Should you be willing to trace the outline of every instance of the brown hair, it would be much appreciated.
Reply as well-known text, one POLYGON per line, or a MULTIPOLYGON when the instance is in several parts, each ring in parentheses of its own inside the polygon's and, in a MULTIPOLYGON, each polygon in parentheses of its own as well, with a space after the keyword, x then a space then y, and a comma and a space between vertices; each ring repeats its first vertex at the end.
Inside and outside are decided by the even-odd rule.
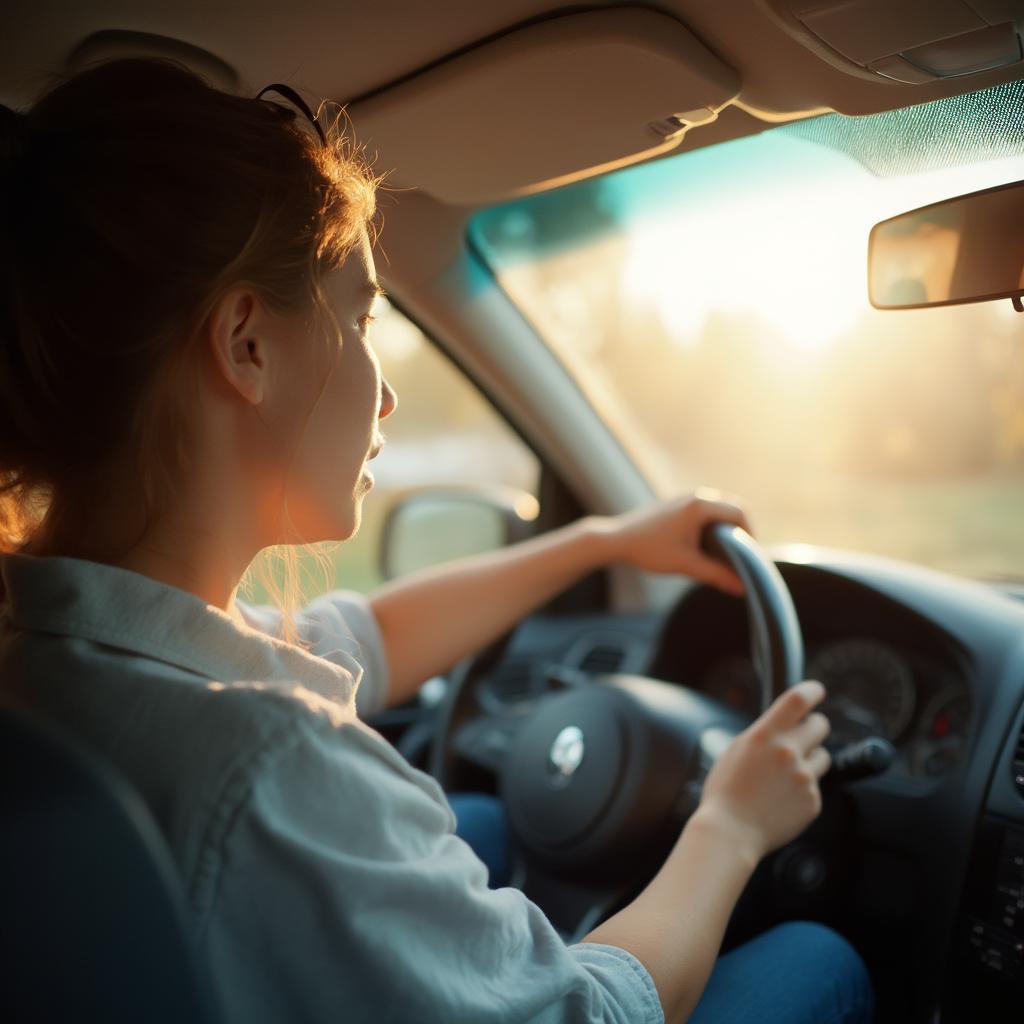
MULTIPOLYGON (((0 269, 5 283, 0 305, 0 551, 18 551, 36 535, 58 534, 87 519, 98 486, 115 461, 132 467, 148 525, 187 468, 188 421, 180 367, 221 295, 241 281, 252 285, 276 313, 326 312, 320 281, 324 272, 340 265, 374 215, 376 180, 339 126, 341 113, 325 127, 326 146, 290 106, 221 92, 180 63, 159 57, 110 60, 55 82, 24 115, 0 107, 0 269)), ((285 609, 285 631, 294 639, 289 608, 285 609)))

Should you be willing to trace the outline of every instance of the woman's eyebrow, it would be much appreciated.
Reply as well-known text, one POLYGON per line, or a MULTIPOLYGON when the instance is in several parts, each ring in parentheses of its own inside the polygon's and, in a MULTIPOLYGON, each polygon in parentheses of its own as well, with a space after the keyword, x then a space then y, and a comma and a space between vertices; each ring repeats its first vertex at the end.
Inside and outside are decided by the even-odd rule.
POLYGON ((375 279, 368 283, 363 292, 371 298, 384 297, 386 293, 378 281, 375 279))

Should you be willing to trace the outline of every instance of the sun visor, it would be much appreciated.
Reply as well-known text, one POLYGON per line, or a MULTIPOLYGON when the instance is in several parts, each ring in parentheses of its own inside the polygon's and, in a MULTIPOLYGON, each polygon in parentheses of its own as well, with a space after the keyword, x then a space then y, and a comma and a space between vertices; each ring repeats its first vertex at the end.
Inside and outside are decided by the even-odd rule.
POLYGON ((357 138, 374 154, 378 171, 391 169, 388 184, 416 188, 448 203, 473 204, 512 197, 640 160, 678 146, 688 128, 711 121, 740 91, 739 77, 679 22, 654 10, 619 10, 568 15, 535 23, 482 43, 348 107, 357 138))
POLYGON ((1020 0, 768 0, 789 33, 832 64, 857 76, 913 84, 928 83, 1009 66, 1022 60, 1021 22, 1024 10, 1020 0))

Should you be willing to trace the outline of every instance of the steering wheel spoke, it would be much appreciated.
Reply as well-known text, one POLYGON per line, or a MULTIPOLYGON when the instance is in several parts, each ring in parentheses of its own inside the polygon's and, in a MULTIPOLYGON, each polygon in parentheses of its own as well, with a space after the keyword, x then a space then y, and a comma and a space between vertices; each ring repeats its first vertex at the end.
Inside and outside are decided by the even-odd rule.
POLYGON ((732 728, 717 724, 701 731, 698 741, 698 749, 693 762, 692 774, 683 784, 670 812, 672 820, 681 827, 696 810, 702 798, 704 785, 714 764, 738 733, 740 723, 733 723, 732 728))
POLYGON ((466 761, 496 774, 500 772, 515 735, 522 721, 521 717, 490 715, 481 715, 467 721, 455 730, 452 737, 452 748, 457 755, 466 761))

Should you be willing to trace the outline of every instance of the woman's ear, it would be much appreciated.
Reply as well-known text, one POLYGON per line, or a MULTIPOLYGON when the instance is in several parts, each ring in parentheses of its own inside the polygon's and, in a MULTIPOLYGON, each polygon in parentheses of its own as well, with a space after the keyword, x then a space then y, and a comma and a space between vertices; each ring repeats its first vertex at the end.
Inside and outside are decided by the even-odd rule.
POLYGON ((263 401, 266 384, 268 347, 266 331, 269 324, 262 305, 251 289, 232 289, 218 302, 210 316, 208 339, 215 365, 227 386, 245 400, 257 406, 263 401))

